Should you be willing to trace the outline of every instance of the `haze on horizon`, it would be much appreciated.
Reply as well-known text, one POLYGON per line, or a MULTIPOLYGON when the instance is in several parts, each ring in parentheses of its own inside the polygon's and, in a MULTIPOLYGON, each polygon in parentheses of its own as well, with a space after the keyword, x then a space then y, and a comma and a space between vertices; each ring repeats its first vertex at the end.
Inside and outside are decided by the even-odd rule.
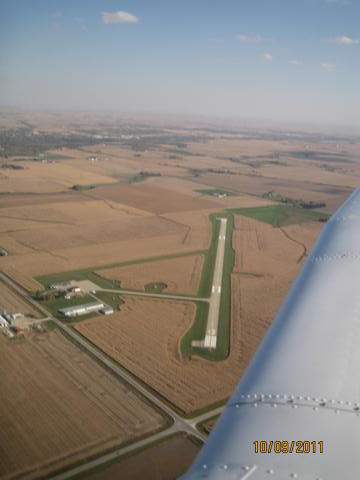
POLYGON ((0 8, 0 106, 41 109, 102 110, 109 109, 120 112, 207 115, 360 126, 359 64, 360 38, 358 23, 360 16, 360 2, 353 0, 188 0, 177 1, 161 0, 89 0, 82 2, 67 0, 2 0, 0 8))

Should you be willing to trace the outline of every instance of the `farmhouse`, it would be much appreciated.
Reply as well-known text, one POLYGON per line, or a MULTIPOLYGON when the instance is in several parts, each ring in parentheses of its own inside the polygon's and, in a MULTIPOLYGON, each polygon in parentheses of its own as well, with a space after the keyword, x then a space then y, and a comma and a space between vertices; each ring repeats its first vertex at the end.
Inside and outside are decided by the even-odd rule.
POLYGON ((104 304, 100 302, 92 302, 85 304, 71 307, 63 308, 59 309, 58 312, 67 317, 72 317, 85 314, 102 309, 103 307, 104 309, 104 304))

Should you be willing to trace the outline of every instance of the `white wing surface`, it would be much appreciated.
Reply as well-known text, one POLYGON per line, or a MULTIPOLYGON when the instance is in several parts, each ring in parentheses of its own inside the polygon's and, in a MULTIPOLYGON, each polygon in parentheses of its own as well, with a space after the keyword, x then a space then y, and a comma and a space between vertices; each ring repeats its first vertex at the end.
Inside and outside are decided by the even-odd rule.
POLYGON ((210 479, 269 480, 273 479, 326 480, 360 480, 360 226, 360 190, 357 190, 325 226, 312 252, 288 297, 206 444, 183 480, 210 479), (255 453, 256 441, 265 443, 261 444, 266 453, 255 453), (286 444, 293 453, 275 453, 274 449, 286 450, 286 444), (309 447, 305 442, 310 442, 310 453, 301 453, 309 447))

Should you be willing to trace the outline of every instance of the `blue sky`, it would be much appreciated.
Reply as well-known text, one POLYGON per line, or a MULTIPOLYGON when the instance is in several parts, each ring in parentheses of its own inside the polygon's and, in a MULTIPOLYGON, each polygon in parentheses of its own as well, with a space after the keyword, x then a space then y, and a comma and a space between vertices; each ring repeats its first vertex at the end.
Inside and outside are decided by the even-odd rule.
POLYGON ((0 105, 42 109, 49 108, 100 110, 110 109, 121 112, 204 114, 242 118, 256 118, 360 125, 360 27, 360 0, 100 0, 0 0, 0 105))

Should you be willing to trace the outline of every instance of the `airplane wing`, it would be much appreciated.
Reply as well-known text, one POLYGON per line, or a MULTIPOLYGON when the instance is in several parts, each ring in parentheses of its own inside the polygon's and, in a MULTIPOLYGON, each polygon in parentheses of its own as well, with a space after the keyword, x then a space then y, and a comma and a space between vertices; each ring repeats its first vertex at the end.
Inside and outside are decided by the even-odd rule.
POLYGON ((348 200, 327 223, 285 302, 213 431, 188 473, 181 480, 207 479, 212 480, 269 480, 273 479, 326 480, 356 480, 360 477, 360 188, 348 200))

